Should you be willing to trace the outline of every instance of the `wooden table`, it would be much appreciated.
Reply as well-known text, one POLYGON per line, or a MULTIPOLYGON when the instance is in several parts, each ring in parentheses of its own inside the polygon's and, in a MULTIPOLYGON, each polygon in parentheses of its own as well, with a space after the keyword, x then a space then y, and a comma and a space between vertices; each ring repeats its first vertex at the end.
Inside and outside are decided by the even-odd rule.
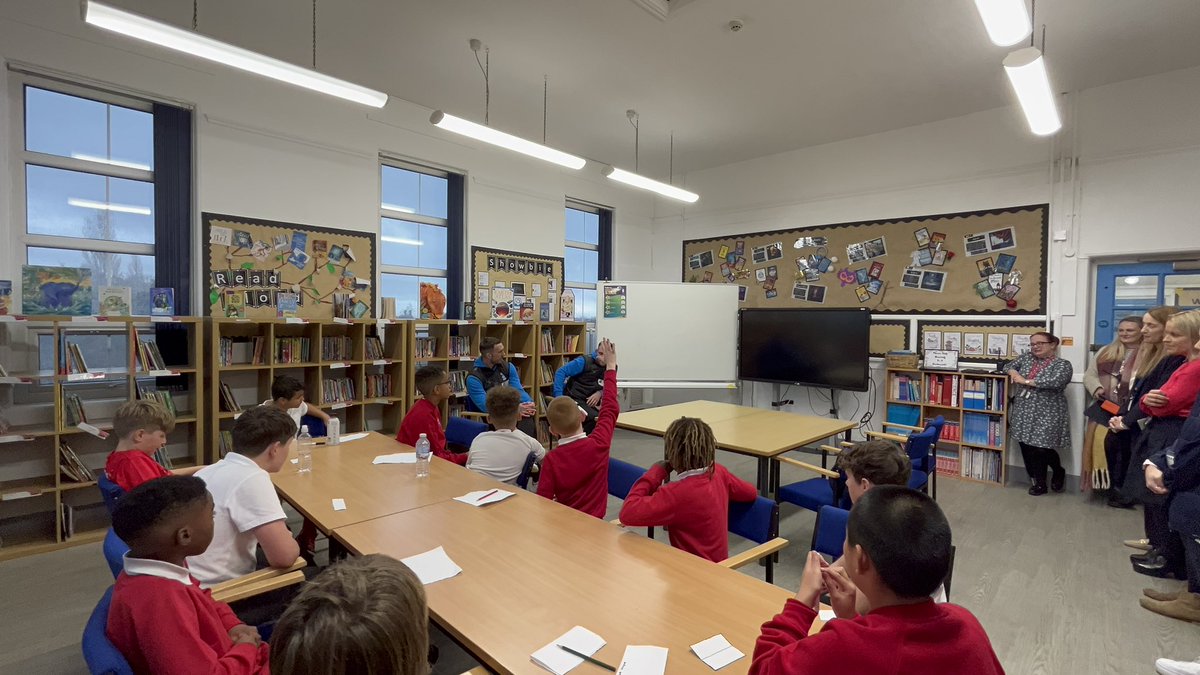
POLYGON ((271 475, 276 489, 286 500, 327 535, 340 527, 448 500, 475 490, 491 489, 501 486, 498 482, 437 457, 431 457, 430 476, 418 480, 413 464, 371 464, 376 456, 401 452, 416 452, 413 448, 371 431, 367 437, 333 446, 319 445, 313 451, 313 471, 300 474, 295 463, 287 462, 281 472, 271 475), (333 498, 345 499, 346 510, 333 511, 333 498))
MULTIPOLYGON (((521 490, 515 497, 480 509, 451 500, 336 529, 333 535, 354 554, 383 553, 400 559, 441 546, 463 570, 461 575, 425 586, 432 618, 492 669, 501 673, 545 673, 529 659, 531 654, 577 624, 597 633, 608 643, 595 657, 618 666, 626 644, 660 645, 671 649, 666 672, 713 672, 689 651, 690 645, 720 633, 747 656, 722 670, 722 674, 747 672, 760 625, 781 611, 790 592, 521 490)), ((579 672, 600 672, 585 663, 579 672)))
POLYGON ((857 424, 852 421, 802 415, 709 401, 689 402, 623 413, 617 418, 618 427, 663 437, 671 422, 683 416, 699 417, 712 427, 718 449, 753 456, 758 459, 758 487, 761 495, 770 497, 776 493, 779 480, 778 462, 773 459, 784 453, 836 435, 854 428, 857 424))

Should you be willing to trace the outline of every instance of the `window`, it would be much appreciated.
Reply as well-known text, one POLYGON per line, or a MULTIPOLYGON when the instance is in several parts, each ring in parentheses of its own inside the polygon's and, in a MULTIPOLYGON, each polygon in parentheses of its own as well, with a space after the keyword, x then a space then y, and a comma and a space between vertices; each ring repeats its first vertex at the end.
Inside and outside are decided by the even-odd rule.
POLYGON ((575 295, 576 320, 587 322, 594 325, 596 319, 598 283, 599 279, 610 280, 611 267, 609 252, 611 241, 611 210, 589 204, 569 200, 566 205, 565 220, 564 284, 575 295))
POLYGON ((92 312, 98 312, 98 290, 106 285, 131 287, 133 314, 149 314, 149 289, 155 285, 155 223, 154 118, 151 103, 58 83, 46 86, 32 80, 21 83, 21 103, 18 113, 24 139, 18 161, 17 194, 23 195, 24 227, 18 232, 20 256, 25 264, 89 268, 94 290, 92 312))
POLYGON ((447 316, 457 316, 459 281, 461 277, 462 245, 461 208, 453 208, 455 198, 461 206, 462 177, 442 171, 385 159, 381 166, 380 230, 381 296, 395 299, 397 318, 420 318, 420 282, 438 284, 447 299, 447 316))
POLYGON ((1182 269, 1176 270, 1176 265, 1170 262, 1110 264, 1098 266, 1097 272, 1095 325, 1093 343, 1097 345, 1107 344, 1114 339, 1116 323, 1125 316, 1140 316, 1153 307, 1161 305, 1176 306, 1182 310, 1195 308, 1200 297, 1200 272, 1182 269))

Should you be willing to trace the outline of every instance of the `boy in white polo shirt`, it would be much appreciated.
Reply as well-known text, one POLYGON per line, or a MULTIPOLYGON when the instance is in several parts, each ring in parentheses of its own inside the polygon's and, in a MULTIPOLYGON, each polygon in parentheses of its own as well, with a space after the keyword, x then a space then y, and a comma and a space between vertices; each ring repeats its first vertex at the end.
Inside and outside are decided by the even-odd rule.
POLYGON ((547 452, 538 441, 517 428, 521 415, 520 409, 521 403, 520 392, 512 387, 493 387, 487 392, 486 401, 489 421, 496 430, 479 434, 472 442, 466 464, 467 468, 502 482, 515 484, 530 453, 535 454, 535 462, 540 462, 547 452))
POLYGON ((301 426, 301 418, 305 415, 310 415, 319 419, 328 424, 330 416, 315 405, 307 402, 305 398, 305 385, 295 377, 288 375, 279 375, 272 383, 272 399, 262 402, 261 406, 274 407, 287 413, 293 421, 298 432, 301 426))

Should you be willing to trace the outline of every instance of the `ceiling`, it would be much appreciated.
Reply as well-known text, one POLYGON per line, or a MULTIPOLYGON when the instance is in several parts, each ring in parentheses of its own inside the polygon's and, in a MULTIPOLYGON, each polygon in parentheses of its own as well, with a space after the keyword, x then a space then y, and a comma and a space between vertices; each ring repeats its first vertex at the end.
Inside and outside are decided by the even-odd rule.
MULTIPOLYGON (((668 173, 668 137, 675 132, 675 175, 798 148, 925 123, 1010 104, 1013 100, 1000 64, 1007 50, 990 44, 971 0, 694 0, 674 6, 664 22, 629 0, 318 0, 318 69, 426 106, 483 121, 483 82, 467 39, 480 38, 491 50, 491 125, 535 140, 541 138, 543 75, 549 78, 549 145, 603 162, 633 165, 633 130, 624 114, 636 108, 641 118, 641 172, 663 178, 668 173), (734 17, 745 23, 737 34, 726 28, 734 17)), ((1047 58, 1055 87, 1065 92, 1200 64, 1200 0, 1045 0, 1037 5, 1037 22, 1047 24, 1047 58)), ((311 63, 311 4, 301 0, 199 0, 199 30, 214 37, 302 65, 311 63)), ((111 0, 116 5, 180 25, 190 25, 193 4, 185 0, 111 0)))

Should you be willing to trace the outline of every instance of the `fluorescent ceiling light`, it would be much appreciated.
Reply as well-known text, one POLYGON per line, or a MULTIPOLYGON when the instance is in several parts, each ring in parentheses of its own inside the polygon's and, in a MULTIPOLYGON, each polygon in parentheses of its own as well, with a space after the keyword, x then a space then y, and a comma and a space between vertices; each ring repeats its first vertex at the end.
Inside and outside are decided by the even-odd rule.
POLYGON ((1058 131, 1062 126, 1048 77, 1042 52, 1034 47, 1026 47, 1010 53, 1003 61, 1004 68, 1016 94, 1032 132, 1040 136, 1050 135, 1058 131))
POLYGON ((148 207, 118 204, 75 198, 69 198, 67 201, 68 205, 82 208, 86 208, 141 215, 151 215, 153 211, 148 207))
POLYGON ((1136 276, 1128 276, 1124 278, 1124 283, 1128 285, 1137 285, 1140 281, 1140 277, 1136 276))
POLYGON ((605 172, 606 177, 631 186, 655 192, 663 196, 693 204, 699 199, 699 195, 695 193, 630 172, 610 166, 605 172))
POLYGON ((423 242, 416 240, 386 236, 382 236, 381 240, 385 242, 415 246, 422 246, 423 242))
POLYGON ((131 37, 249 72, 373 107, 383 107, 387 101, 387 94, 304 68, 186 30, 89 0, 83 6, 84 19, 87 23, 131 37))
POLYGON ((991 42, 998 46, 1011 46, 1023 40, 1030 35, 1032 28, 1031 20, 1025 5, 1025 0, 974 0, 991 42))
POLYGON ((517 152, 576 170, 581 169, 586 163, 585 159, 512 135, 437 110, 431 115, 430 122, 440 128, 508 149, 517 152))
POLYGON ((382 203, 381 206, 383 209, 406 213, 412 214, 416 213, 414 209, 388 203, 382 203))
POLYGON ((72 158, 86 161, 102 163, 126 168, 150 171, 151 167, 145 164, 100 157, 86 154, 76 153, 71 153, 72 158))

